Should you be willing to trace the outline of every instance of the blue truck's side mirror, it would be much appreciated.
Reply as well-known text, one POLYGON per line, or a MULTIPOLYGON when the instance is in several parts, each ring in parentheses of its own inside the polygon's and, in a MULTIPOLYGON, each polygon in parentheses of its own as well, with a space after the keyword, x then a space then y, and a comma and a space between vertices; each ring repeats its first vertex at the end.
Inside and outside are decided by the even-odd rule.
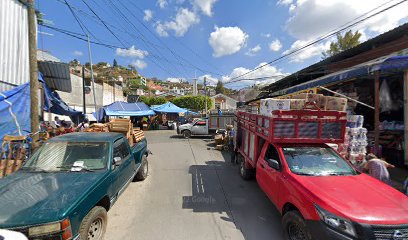
POLYGON ((120 165, 122 161, 121 157, 114 157, 113 159, 113 163, 115 166, 119 166, 120 165))

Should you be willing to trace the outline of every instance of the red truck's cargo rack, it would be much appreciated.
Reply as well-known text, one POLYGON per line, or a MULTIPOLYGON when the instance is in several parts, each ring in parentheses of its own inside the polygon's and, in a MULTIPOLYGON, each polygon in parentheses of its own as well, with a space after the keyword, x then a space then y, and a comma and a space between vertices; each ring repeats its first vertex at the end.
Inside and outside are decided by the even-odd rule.
POLYGON ((343 143, 344 141, 346 124, 347 121, 345 112, 314 110, 275 110, 272 115, 272 117, 244 112, 237 112, 237 119, 239 126, 255 134, 268 141, 278 143, 343 143))

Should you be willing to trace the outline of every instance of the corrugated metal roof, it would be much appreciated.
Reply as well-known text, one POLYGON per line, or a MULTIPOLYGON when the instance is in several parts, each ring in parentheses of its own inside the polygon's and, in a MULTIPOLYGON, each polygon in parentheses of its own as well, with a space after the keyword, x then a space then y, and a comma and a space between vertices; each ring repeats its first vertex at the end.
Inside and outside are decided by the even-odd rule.
POLYGON ((28 35, 28 28, 27 9, 23 4, 16 0, 1 0, 0 3, 0 92, 12 89, 17 85, 23 84, 29 81, 29 58, 28 35))
POLYGON ((39 70, 42 74, 44 79, 47 84, 48 87, 54 90, 58 90, 66 92, 71 92, 72 90, 70 73, 69 68, 69 64, 57 62, 51 62, 39 61, 38 64, 38 68, 39 70))
POLYGON ((41 50, 37 50, 37 60, 40 61, 47 61, 56 62, 60 62, 62 61, 58 58, 49 53, 49 52, 41 50))

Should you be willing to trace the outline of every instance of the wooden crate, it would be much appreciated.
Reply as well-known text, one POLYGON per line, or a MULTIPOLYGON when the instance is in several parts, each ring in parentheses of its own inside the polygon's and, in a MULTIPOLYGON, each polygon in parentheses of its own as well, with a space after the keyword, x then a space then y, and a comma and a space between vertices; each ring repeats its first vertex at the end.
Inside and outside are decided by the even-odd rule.
POLYGON ((145 137, 144 132, 141 130, 134 130, 133 133, 133 137, 135 142, 138 142, 144 139, 145 137))

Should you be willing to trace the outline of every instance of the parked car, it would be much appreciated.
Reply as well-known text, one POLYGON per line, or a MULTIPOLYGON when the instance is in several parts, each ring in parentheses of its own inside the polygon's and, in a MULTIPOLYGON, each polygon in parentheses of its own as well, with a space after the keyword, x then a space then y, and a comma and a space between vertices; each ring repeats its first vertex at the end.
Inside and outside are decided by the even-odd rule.
POLYGON ((103 239, 107 223, 107 212, 132 180, 144 180, 148 175, 147 148, 147 143, 145 139, 131 146, 122 133, 72 133, 50 139, 26 162, 20 170, 0 180, 0 228, 14 230, 22 233, 30 239, 81 239, 103 239))
POLYGON ((235 118, 234 113, 230 112, 231 113, 226 113, 222 115, 211 114, 209 118, 201 118, 193 120, 193 122, 180 125, 177 128, 177 133, 182 135, 185 138, 189 138, 193 135, 208 135, 215 134, 218 129, 226 129, 226 125, 232 125, 235 118))
MULTIPOLYGON (((342 239, 396 239, 400 240, 408 239, 408 197, 390 186, 354 169, 352 165, 324 142, 341 140, 343 131, 335 125, 336 114, 332 112, 330 119, 333 129, 339 129, 333 135, 327 134, 328 127, 322 119, 311 116, 287 117, 291 114, 285 112, 286 118, 271 118, 255 114, 239 113, 236 154, 240 163, 239 173, 245 180, 255 177, 258 184, 282 215, 282 223, 285 238, 290 240, 299 239, 319 239, 323 240, 342 239), (326 139, 311 139, 313 129, 300 129, 306 125, 302 122, 298 123, 293 121, 305 119, 317 126, 318 135, 330 137, 326 139), (298 131, 293 131, 292 127, 299 128, 298 131), (298 137, 301 135, 310 137, 298 137)), ((307 114, 304 110, 301 114, 307 114)))

